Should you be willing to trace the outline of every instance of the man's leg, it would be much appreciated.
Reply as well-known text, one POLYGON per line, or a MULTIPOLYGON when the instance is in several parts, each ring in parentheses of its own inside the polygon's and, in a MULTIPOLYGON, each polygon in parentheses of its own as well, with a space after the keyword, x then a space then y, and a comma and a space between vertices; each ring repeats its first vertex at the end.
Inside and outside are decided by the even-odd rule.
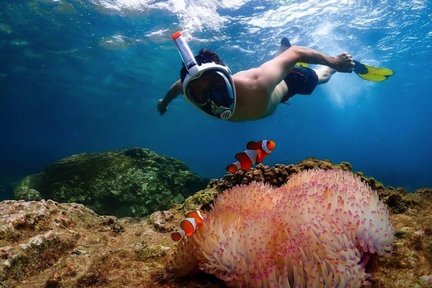
MULTIPOLYGON (((323 67, 316 69, 314 69, 318 77, 318 81, 317 85, 327 83, 330 79, 332 75, 337 71, 327 66, 323 66, 323 67)), ((289 48, 291 47, 291 43, 287 37, 283 37, 281 40, 279 49, 275 56, 275 57, 279 55, 289 48)))
POLYGON ((327 83, 330 79, 332 75, 337 71, 327 66, 324 66, 317 69, 314 69, 318 77, 318 85, 321 84, 327 83))

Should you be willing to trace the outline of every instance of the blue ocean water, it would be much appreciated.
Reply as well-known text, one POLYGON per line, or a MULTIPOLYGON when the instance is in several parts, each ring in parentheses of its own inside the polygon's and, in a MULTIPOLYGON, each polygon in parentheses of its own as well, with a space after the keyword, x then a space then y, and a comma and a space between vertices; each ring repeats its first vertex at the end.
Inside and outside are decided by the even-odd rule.
POLYGON ((14 1, 0 0, 0 192, 3 199, 11 197, 10 191, 19 178, 42 170, 55 160, 81 152, 99 152, 136 146, 149 148, 159 153, 183 160, 194 172, 207 177, 220 177, 224 175, 226 165, 234 161, 234 154, 241 151, 249 140, 274 139, 278 147, 266 160, 266 164, 294 163, 311 156, 336 162, 349 161, 355 171, 363 171, 388 185, 404 187, 409 190, 432 185, 432 97, 428 87, 432 82, 432 3, 426 0, 349 1, 345 0, 298 1, 212 0, 42 0, 14 1), (281 105, 273 115, 262 120, 236 123, 225 122, 208 117, 180 97, 171 104, 167 113, 161 117, 156 109, 156 102, 179 76, 180 58, 169 36, 177 30, 187 31, 193 51, 206 47, 217 51, 233 72, 254 67, 271 58, 277 50, 281 37, 287 36, 293 44, 308 46, 333 55, 347 50, 362 62, 394 69, 396 75, 382 83, 365 82, 352 74, 336 74, 328 84, 319 86, 311 96, 295 96, 288 105, 281 105))

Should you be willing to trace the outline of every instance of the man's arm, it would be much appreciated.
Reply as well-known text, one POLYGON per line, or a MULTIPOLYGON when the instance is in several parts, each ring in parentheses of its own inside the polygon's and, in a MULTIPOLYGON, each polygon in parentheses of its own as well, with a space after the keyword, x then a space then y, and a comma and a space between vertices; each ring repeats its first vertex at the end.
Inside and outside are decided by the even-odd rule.
POLYGON ((180 79, 179 79, 171 85, 171 86, 166 94, 164 98, 158 100, 157 106, 158 112, 162 115, 167 112, 168 105, 172 100, 182 93, 182 85, 180 79))

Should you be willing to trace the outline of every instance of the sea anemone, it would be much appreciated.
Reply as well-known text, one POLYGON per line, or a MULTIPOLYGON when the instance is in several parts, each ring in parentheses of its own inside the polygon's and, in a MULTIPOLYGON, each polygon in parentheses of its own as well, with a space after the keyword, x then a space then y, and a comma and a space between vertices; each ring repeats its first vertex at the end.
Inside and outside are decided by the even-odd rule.
MULTIPOLYGON (((286 184, 279 188, 273 188, 260 182, 234 187, 222 193, 215 202, 212 210, 207 215, 203 225, 192 237, 185 240, 179 246, 178 255, 190 254, 200 270, 212 274, 226 282, 230 287, 360 287, 367 277, 365 270, 365 256, 373 253, 384 254, 390 250, 393 239, 393 230, 390 224, 386 206, 380 201, 376 193, 350 172, 339 170, 308 170, 293 176, 286 184)), ((177 267, 181 267, 180 260, 177 255, 177 267)), ((183 275, 188 272, 184 270, 176 269, 183 275)))

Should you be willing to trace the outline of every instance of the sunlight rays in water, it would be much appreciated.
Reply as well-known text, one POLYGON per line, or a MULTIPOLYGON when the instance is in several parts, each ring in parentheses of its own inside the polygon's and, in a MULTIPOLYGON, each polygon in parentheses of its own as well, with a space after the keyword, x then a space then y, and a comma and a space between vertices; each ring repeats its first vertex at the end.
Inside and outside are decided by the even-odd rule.
POLYGON ((332 79, 332 85, 326 85, 321 88, 324 88, 333 105, 340 109, 343 109, 356 103, 361 95, 364 87, 359 86, 359 80, 351 78, 356 76, 354 75, 334 75, 332 79))

